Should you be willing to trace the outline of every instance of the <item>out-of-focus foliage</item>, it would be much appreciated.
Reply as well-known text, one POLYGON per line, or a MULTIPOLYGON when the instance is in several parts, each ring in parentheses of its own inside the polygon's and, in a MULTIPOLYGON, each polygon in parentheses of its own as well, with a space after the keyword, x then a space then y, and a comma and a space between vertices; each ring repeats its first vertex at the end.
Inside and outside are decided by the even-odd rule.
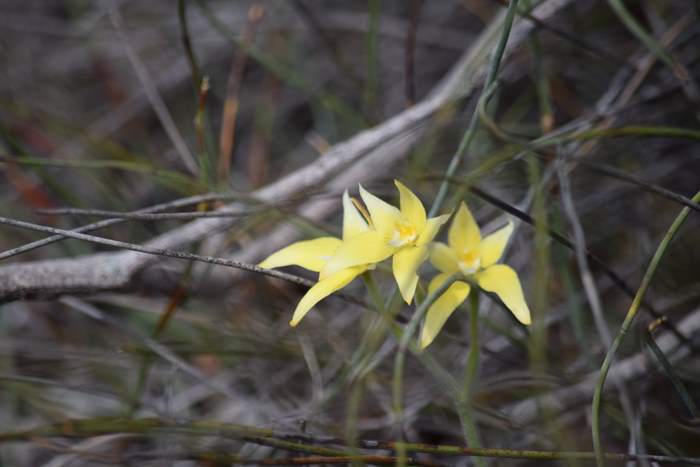
MULTIPOLYGON (((221 258, 260 247, 255 263, 277 249, 264 243, 340 234, 341 196, 319 185, 297 197, 261 206, 244 195, 322 158, 328 148, 393 117, 423 99, 505 8, 496 0, 243 1, 169 0, 136 1, 4 0, 0 4, 0 216, 71 230, 98 217, 38 212, 61 206, 127 212, 192 195, 219 191, 249 204, 249 211, 225 232, 214 232, 187 250, 221 258), (333 214, 315 217, 296 210, 305 200, 337 199, 333 214)), ((380 266, 365 284, 357 281, 343 291, 368 305, 368 309, 339 298, 327 298, 294 329, 288 323, 305 288, 255 274, 226 275, 217 267, 164 258, 141 271, 125 289, 44 300, 18 300, 0 305, 0 465, 215 465, 250 459, 290 458, 296 455, 279 433, 339 438, 325 449, 369 439, 464 445, 463 402, 440 376, 444 369, 461 385, 473 356, 468 301, 453 313, 436 340, 422 354, 408 354, 401 384, 403 406, 399 421, 394 402, 396 337, 416 309, 395 299, 390 270, 380 266), (90 427, 61 425, 65 438, 29 433, 18 442, 5 442, 4 433, 66 422, 70 419, 90 419, 90 427), (396 318, 389 326, 376 309, 385 306, 396 318), (158 419, 168 427, 144 427, 144 418, 158 419), (239 431, 221 424, 246 425, 239 431)), ((479 370, 467 392, 482 447, 590 452, 590 405, 594 379, 609 345, 604 331, 615 337, 654 250, 683 205, 610 174, 612 169, 690 198, 700 187, 699 19, 690 2, 655 0, 625 3, 631 16, 675 62, 671 68, 633 34, 607 2, 572 1, 541 24, 504 59, 487 111, 494 124, 484 121, 451 183, 444 213, 466 200, 486 234, 505 224, 504 206, 529 214, 531 223, 518 221, 504 260, 517 271, 534 318, 531 330, 519 325, 496 298, 479 300, 479 370), (579 244, 577 222, 590 255, 585 268, 552 231, 579 244), (556 144, 527 145, 561 128, 568 129, 556 144), (600 299, 598 320, 586 277, 600 299)), ((602 428, 606 450, 700 457, 698 426, 682 397, 700 402, 700 291, 699 212, 693 210, 660 264, 637 321, 617 356, 627 372, 606 383, 602 428), (670 361, 665 368, 645 346, 651 311, 667 320, 654 334, 670 361)), ((426 134, 391 171, 365 174, 369 190, 398 205, 392 178, 404 180, 430 206, 477 103, 471 96, 432 116, 426 134)), ((129 219, 94 234, 137 244, 183 226, 187 219, 129 219)), ((42 260, 83 257, 108 248, 66 239, 0 262, 0 268, 42 260)), ((0 226, 0 250, 9 250, 46 235, 0 226)), ((414 460, 469 466, 472 458, 410 454, 414 460)), ((543 460, 490 460, 491 465, 542 465, 543 460)), ((181 208, 187 212, 215 209, 222 200, 181 208)), ((359 444, 368 453, 392 456, 396 451, 359 444)), ((563 466, 589 465, 590 460, 557 460, 563 466)), ((425 299, 428 281, 422 280, 416 296, 425 299)), ((469 83, 481 85, 481 76, 469 76, 469 83)), ((288 271, 316 280, 299 268, 288 271)))

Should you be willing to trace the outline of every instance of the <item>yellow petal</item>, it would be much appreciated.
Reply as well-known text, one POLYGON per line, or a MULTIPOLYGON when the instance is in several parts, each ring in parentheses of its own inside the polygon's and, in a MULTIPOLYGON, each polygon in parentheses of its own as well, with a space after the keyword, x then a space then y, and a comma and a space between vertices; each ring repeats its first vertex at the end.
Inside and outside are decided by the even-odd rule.
POLYGON ((428 258, 428 246, 422 246, 420 247, 405 247, 396 252, 393 257, 392 266, 394 276, 402 296, 407 303, 410 304, 414 296, 418 281, 417 271, 422 263, 428 258))
POLYGON ((309 270, 317 272, 321 270, 327 262, 335 253, 341 244, 341 240, 333 237, 322 237, 316 239, 298 242, 292 244, 272 254, 259 264, 259 266, 268 269, 291 265, 297 265, 309 270))
POLYGON ((295 309, 290 325, 295 327, 303 318, 318 302, 347 285, 355 278, 367 269, 363 266, 359 266, 340 271, 318 282, 312 287, 307 292, 302 298, 295 309))
POLYGON ((392 255, 397 249, 389 245, 383 236, 377 232, 372 230, 353 237, 343 242, 330 259, 320 271, 320 279, 322 280, 331 275, 341 270, 351 267, 366 264, 371 264, 380 262, 392 255))
POLYGON ((520 282, 516 273, 511 267, 501 264, 495 264, 474 275, 480 287, 486 291, 495 293, 520 322, 526 325, 531 324, 531 316, 530 311, 524 297, 520 282))
POLYGON ((449 215, 443 215, 431 218, 426 221, 425 227, 419 234, 417 241, 417 245, 426 245, 434 239, 442 225, 448 220, 450 216, 449 215))
POLYGON ((369 230, 368 224, 352 202, 347 190, 343 194, 343 239, 346 240, 352 237, 369 230))
POLYGON ((448 242, 451 247, 458 251, 464 251, 476 247, 479 243, 481 239, 479 228, 466 204, 462 202, 452 222, 448 235, 448 242))
MULTIPOLYGON (((464 302, 470 292, 470 288, 469 284, 460 281, 455 281, 430 307, 426 315, 420 337, 420 347, 425 348, 433 341, 442 328, 449 317, 460 304, 464 302)), ((451 274, 443 273, 435 277, 431 282, 429 286, 429 294, 431 294, 440 287, 451 274)))
POLYGON ((428 295, 430 295, 436 291, 450 276, 450 273, 440 273, 433 278, 430 282, 428 288, 428 295))
POLYGON ((400 211, 395 207, 389 204, 367 191, 360 185, 359 189, 361 197, 367 208, 374 226, 376 230, 385 234, 390 234, 394 229, 396 223, 401 217, 400 211))
POLYGON ((393 180, 400 193, 400 213, 415 227, 418 232, 422 231, 425 227, 426 223, 426 213, 423 205, 419 198, 414 193, 398 180, 393 180))
POLYGON ((492 265, 498 261, 501 257, 511 235, 513 231, 513 225, 510 221, 506 226, 487 236, 483 239, 480 245, 481 255, 481 267, 485 268, 492 265))
POLYGON ((436 242, 432 244, 430 260, 434 267, 435 267, 440 271, 444 273, 453 273, 459 270, 457 254, 449 246, 443 243, 436 242))

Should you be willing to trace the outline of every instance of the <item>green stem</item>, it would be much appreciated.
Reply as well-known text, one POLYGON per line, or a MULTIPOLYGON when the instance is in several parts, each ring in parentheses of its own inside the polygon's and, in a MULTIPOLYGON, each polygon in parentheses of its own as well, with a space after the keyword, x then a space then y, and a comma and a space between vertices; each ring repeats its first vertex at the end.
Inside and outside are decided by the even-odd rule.
POLYGON ((358 379, 363 377, 373 369, 375 364, 373 358, 382 342, 387 331, 387 323, 393 321, 393 317, 384 305, 381 293, 377 285, 371 272, 367 271, 362 276, 374 307, 377 313, 368 324, 360 344, 352 355, 349 365, 350 371, 348 374, 350 379, 358 379))
POLYGON ((690 415, 694 419, 700 419, 700 411, 682 380, 675 372, 672 365, 665 356, 663 352, 656 343, 653 336, 653 330, 647 328, 644 338, 646 344, 652 352, 662 367, 665 373, 673 385, 690 415))
MULTIPOLYGON (((600 435, 600 408, 603 388, 611 365, 616 353, 628 331, 638 311, 655 273, 673 238, 686 219, 690 211, 689 207, 684 207, 680 212, 661 241, 646 271, 641 284, 636 294, 618 333, 607 353, 601 367, 599 379, 594 392, 592 407, 592 433, 594 450, 598 467, 603 467, 606 463, 600 435)), ((692 198, 692 202, 700 202, 700 190, 692 198)))
POLYGON ((465 398, 470 399, 473 393, 473 389, 479 367, 480 350, 478 337, 479 303, 479 295, 475 293, 470 296, 470 345, 464 379, 463 392, 465 398))
POLYGON ((427 311, 437 298, 441 296, 456 280, 458 276, 454 274, 448 278, 420 304, 409 322, 406 326, 399 340, 399 347, 396 354, 394 362, 392 393, 394 414, 398 424, 401 425, 402 415, 402 393, 403 373, 405 361, 406 350, 415 331, 427 311))
POLYGON ((186 1, 184 0, 178 0, 178 14, 182 44, 185 50, 187 59, 191 69, 193 90, 196 97, 199 92, 202 79, 199 63, 193 49, 187 20, 186 1))
MULTIPOLYGON (((240 439, 256 444, 268 445, 286 450, 332 456, 345 456, 353 454, 343 447, 341 440, 326 437, 319 439, 297 433, 285 433, 270 429, 206 420, 183 423, 177 421, 154 418, 145 418, 132 420, 120 418, 93 418, 91 419, 68 419, 56 424, 46 425, 29 430, 0 432, 0 443, 33 441, 37 438, 78 438, 120 433, 147 435, 189 434, 198 436, 240 439), (313 444, 326 444, 339 446, 336 448, 327 448, 313 444)), ((424 453, 439 456, 468 456, 498 458, 545 460, 575 459, 588 460, 594 458, 594 453, 585 451, 549 451, 490 448, 476 448, 453 445, 443 445, 372 440, 358 440, 359 447, 369 450, 396 450, 403 449, 407 452, 424 453)), ((685 465, 700 465, 700 458, 658 455, 637 455, 608 452, 603 455, 608 460, 620 462, 644 459, 668 464, 673 463, 685 465)))
MULTIPOLYGON (((484 90, 487 89, 495 82, 513 22, 518 2, 518 0, 511 0, 504 20, 503 27, 499 41, 494 52, 484 84, 484 90)), ((451 178, 455 173, 463 157, 469 148, 475 135, 479 120, 478 112, 475 110, 472 114, 471 119, 456 152, 453 156, 445 173, 445 178, 451 178)), ((449 182, 445 179, 440 186, 434 202, 429 212, 429 217, 433 217, 440 209, 443 203, 449 187, 449 182)))
MULTIPOLYGON (((353 382, 347 407, 347 413, 345 427, 345 443, 353 455, 358 455, 361 453, 357 450, 358 444, 358 427, 359 411, 365 388, 365 378, 361 378, 354 382, 353 382)), ((361 465, 361 464, 353 462, 352 465, 361 465)))
POLYGON ((380 314, 381 314, 385 311, 385 307, 382 296, 375 281, 373 276, 369 270, 362 275, 363 280, 368 291, 373 305, 380 314))
MULTIPOLYGON (((458 404, 458 410, 464 436, 468 446, 474 448, 481 448, 481 443, 477 425, 475 419, 472 403, 473 388, 477 377, 479 366, 479 359, 480 355, 478 334, 479 318, 479 297, 477 293, 471 293, 470 298, 470 344, 464 376, 462 390, 458 404)), ((486 464, 483 458, 478 458, 473 461, 477 467, 485 467, 486 464)))
MULTIPOLYGON (((460 388, 450 373, 438 362, 433 359, 430 354, 421 352, 417 344, 409 339, 408 344, 408 348, 434 378, 442 384, 451 398, 456 399, 460 388)), ((362 276, 365 280, 382 322, 392 335, 397 342, 400 342, 404 334, 404 330, 394 319, 394 314, 382 304, 382 299, 370 274, 366 273, 362 276)), ((382 360, 372 360, 372 367, 363 371, 364 373, 379 364, 382 360)), ((361 353, 357 350, 355 354, 361 353)))
POLYGON ((687 73, 683 67, 678 63, 672 57, 655 38, 644 29, 625 6, 623 0, 608 0, 608 3, 618 17, 632 34, 636 36, 656 57, 672 69, 681 80, 688 80, 687 73))

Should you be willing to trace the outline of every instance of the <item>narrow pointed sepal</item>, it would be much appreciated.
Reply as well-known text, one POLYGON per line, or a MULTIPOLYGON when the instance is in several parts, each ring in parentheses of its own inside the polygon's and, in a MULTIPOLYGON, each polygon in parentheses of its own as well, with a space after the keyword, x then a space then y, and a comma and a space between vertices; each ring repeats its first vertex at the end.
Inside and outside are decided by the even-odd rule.
POLYGON ((502 264, 495 264, 477 273, 475 278, 479 286, 484 290, 496 294, 504 304, 523 325, 531 325, 531 314, 528 306, 525 300, 521 285, 516 272, 509 266, 502 264))
POLYGON ((343 270, 332 275, 323 280, 321 280, 308 290, 297 305, 290 323, 291 326, 296 326, 316 304, 333 293, 343 288, 359 275, 363 273, 366 269, 365 267, 356 267, 343 270))
POLYGON ((394 276, 401 294, 406 303, 410 304, 413 299, 419 278, 417 272, 422 263, 428 258, 428 249, 425 245, 424 247, 414 247, 401 249, 394 254, 392 261, 392 267, 394 276))
POLYGON ((268 269, 292 265, 296 265, 312 271, 319 272, 334 254, 341 244, 341 240, 333 237, 322 237, 316 239, 297 242, 290 245, 274 253, 258 264, 259 267, 268 269))
MULTIPOLYGON (((460 281, 456 281, 439 297, 437 298, 427 311, 421 332, 419 343, 420 348, 423 349, 430 345, 439 333, 452 313, 465 301, 470 292, 470 288, 469 284, 460 281)), ((431 282, 429 286, 429 296, 433 293, 452 275, 446 272, 435 277, 431 282)))

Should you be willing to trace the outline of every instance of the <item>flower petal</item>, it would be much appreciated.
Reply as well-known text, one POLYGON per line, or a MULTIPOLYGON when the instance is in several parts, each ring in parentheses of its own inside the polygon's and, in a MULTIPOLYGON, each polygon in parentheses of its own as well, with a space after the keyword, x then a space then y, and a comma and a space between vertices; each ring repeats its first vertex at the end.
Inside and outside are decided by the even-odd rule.
POLYGON ((451 273, 440 273, 433 278, 430 282, 428 288, 428 295, 433 293, 450 277, 451 273))
POLYGON ((360 185, 359 187, 360 195, 367 208, 374 226, 376 230, 385 234, 390 234, 394 229, 395 225, 401 216, 399 209, 384 201, 367 191, 360 185))
POLYGON ((481 256, 481 266, 485 268, 494 264, 500 259, 511 235, 513 231, 513 225, 510 221, 506 226, 485 237, 480 244, 481 256))
POLYGON ((401 249, 394 254, 392 264, 393 273, 399 289, 406 303, 410 304, 414 296, 418 281, 417 271, 422 263, 428 258, 428 246, 414 247, 407 246, 401 249))
POLYGON ((317 272, 321 270, 327 262, 335 253, 342 243, 341 240, 333 237, 322 237, 316 239, 297 242, 290 245, 274 253, 261 262, 258 266, 268 269, 291 265, 297 265, 309 270, 317 272))
POLYGON ((342 243, 335 253, 321 270, 319 278, 322 280, 331 275, 341 270, 351 267, 366 264, 371 264, 380 262, 392 255, 397 249, 389 245, 383 236, 378 232, 372 230, 360 234, 342 242, 342 243))
POLYGON ((342 203, 343 201, 343 229, 342 238, 346 240, 361 233, 368 231, 369 227, 362 215, 354 205, 349 195, 347 189, 343 194, 342 203))
POLYGON ((308 290, 297 305, 290 323, 291 326, 296 326, 303 318, 318 302, 347 285, 355 278, 367 269, 364 265, 342 270, 318 282, 308 290))
POLYGON ((420 232, 425 228, 427 218, 425 209, 421 201, 414 193, 398 180, 393 180, 400 193, 400 210, 402 215, 406 217, 411 224, 420 232))
POLYGON ((462 202, 452 222, 448 235, 448 242, 451 247, 458 251, 465 251, 475 247, 480 243, 481 239, 479 228, 466 204, 462 202))
POLYGON ((417 245, 426 245, 434 239, 442 225, 447 222, 450 216, 448 214, 431 218, 426 221, 425 227, 419 234, 417 241, 417 245))
POLYGON ((453 273, 459 271, 458 259, 456 253, 447 245, 443 243, 437 242, 432 244, 430 260, 434 267, 435 267, 440 271, 444 273, 453 273))
MULTIPOLYGON (((449 317, 460 304, 464 302, 470 292, 470 288, 469 284, 460 281, 456 281, 431 305, 427 312, 420 335, 420 348, 424 348, 430 345, 442 328, 449 317)), ((443 273, 435 277, 431 282, 429 286, 429 294, 431 294, 440 287, 451 274, 447 273, 443 273)))
POLYGON ((475 278, 480 287, 486 291, 495 293, 520 322, 526 325, 531 324, 531 316, 530 311, 524 297, 521 285, 516 272, 511 267, 501 264, 495 264, 475 274, 475 278))

